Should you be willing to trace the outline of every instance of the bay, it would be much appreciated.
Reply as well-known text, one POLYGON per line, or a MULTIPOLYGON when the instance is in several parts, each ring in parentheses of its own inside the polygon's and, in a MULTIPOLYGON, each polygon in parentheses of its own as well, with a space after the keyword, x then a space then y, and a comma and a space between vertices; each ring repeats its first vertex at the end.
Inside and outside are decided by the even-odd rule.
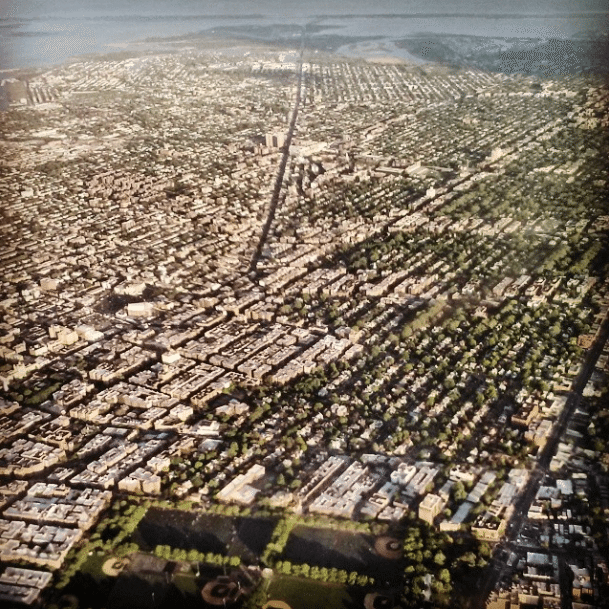
POLYGON ((275 24, 314 24, 328 27, 323 31, 346 37, 372 36, 391 41, 424 33, 519 38, 557 39, 594 38, 609 30, 607 16, 609 12, 607 0, 581 0, 575 3, 564 0, 538 0, 525 3, 518 0, 508 0, 490 6, 487 1, 465 0, 458 2, 451 0, 410 1, 378 0, 372 3, 361 0, 252 0, 130 0, 109 0, 102 2, 91 0, 0 0, 0 69, 49 66, 83 54, 109 52, 127 44, 152 38, 184 36, 235 27, 242 30, 275 24))

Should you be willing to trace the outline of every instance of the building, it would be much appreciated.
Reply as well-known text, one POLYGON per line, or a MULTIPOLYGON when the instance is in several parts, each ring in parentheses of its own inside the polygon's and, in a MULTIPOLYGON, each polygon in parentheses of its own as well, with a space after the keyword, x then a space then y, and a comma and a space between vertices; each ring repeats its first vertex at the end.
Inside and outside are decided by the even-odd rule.
POLYGON ((438 495, 429 492, 424 498, 419 505, 418 512, 419 518, 425 521, 431 525, 433 524, 434 520, 441 512, 444 506, 444 500, 438 495))
POLYGON ((270 133, 265 135, 265 143, 268 148, 280 148, 284 147, 286 139, 284 134, 280 133, 276 133, 270 134, 270 133))

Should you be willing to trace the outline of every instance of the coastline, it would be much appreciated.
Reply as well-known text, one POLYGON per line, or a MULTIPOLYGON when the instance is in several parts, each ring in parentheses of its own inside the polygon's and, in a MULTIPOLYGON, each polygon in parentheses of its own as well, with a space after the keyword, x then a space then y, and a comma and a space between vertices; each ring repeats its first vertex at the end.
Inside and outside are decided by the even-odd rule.
POLYGON ((434 40, 453 40, 457 38, 542 41, 547 40, 590 43, 603 39, 601 20, 596 13, 574 12, 571 19, 567 13, 550 13, 546 15, 518 13, 476 14, 467 11, 454 13, 438 12, 343 14, 316 14, 312 6, 309 15, 294 13, 239 14, 153 15, 115 14, 90 16, 67 13, 0 19, 3 34, 0 38, 0 73, 7 74, 12 70, 51 68, 86 57, 102 56, 117 50, 139 52, 143 47, 150 48, 152 41, 163 50, 174 48, 183 40, 200 40, 217 35, 271 45, 298 45, 302 28, 306 26, 310 48, 363 60, 415 63, 443 63, 447 57, 436 58, 422 51, 408 41, 429 37, 434 40))
MULTIPOLYGON (((468 61, 520 60, 514 67, 545 66, 549 41, 420 33, 417 37, 345 36, 341 30, 310 27, 312 45, 298 53, 302 26, 257 29, 257 39, 238 29, 133 41, 110 41, 101 53, 78 55, 51 67, 9 70, 20 79, 0 87, 16 103, 0 116, 4 139, 0 182, 4 188, 2 271, 3 439, 0 443, 5 527, 2 574, 17 565, 13 594, 39 595, 33 606, 168 606, 200 607, 206 589, 255 607, 422 606, 427 580, 439 606, 481 606, 505 580, 513 596, 530 591, 532 569, 541 569, 543 589, 571 598, 573 585, 562 567, 582 564, 601 575, 597 532, 609 532, 596 503, 578 500, 605 484, 606 394, 609 322, 607 164, 608 90, 585 77, 541 80, 452 67, 468 61), (563 536, 545 535, 557 521, 563 536)), ((609 596, 607 582, 596 596, 609 596)))
POLYGON ((362 59, 370 63, 392 64, 419 65, 429 63, 429 61, 411 54, 408 50, 398 48, 394 40, 371 41, 366 41, 347 44, 338 48, 335 54, 345 57, 362 59))
MULTIPOLYGON (((174 37, 146 39, 107 43, 99 51, 76 54, 59 61, 48 64, 4 68, 0 67, 0 79, 18 78, 26 74, 38 74, 74 63, 85 61, 94 61, 120 59, 145 55, 174 53, 201 48, 209 49, 210 45, 217 45, 219 51, 233 45, 259 47, 297 48, 294 40, 279 39, 273 40, 256 39, 245 36, 236 36, 231 32, 206 31, 174 37)), ((319 44, 320 40, 308 48, 312 52, 322 52, 351 59, 357 59, 374 63, 417 65, 431 62, 423 58, 414 56, 405 49, 400 49, 393 40, 373 40, 345 37, 337 37, 327 43, 319 44)))

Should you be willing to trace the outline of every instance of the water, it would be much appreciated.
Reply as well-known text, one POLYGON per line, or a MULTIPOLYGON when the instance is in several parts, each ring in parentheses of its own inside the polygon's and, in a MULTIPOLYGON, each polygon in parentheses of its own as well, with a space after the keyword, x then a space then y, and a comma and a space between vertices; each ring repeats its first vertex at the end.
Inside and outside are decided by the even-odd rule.
POLYGON ((508 0, 489 6, 488 0, 411 0, 407 3, 399 0, 375 0, 374 4, 366 0, 252 0, 114 0, 0 0, 0 69, 53 65, 82 54, 107 52, 127 43, 154 37, 180 36, 226 26, 257 26, 277 23, 302 25, 314 21, 319 24, 333 27, 332 33, 347 36, 381 36, 391 39, 424 33, 447 34, 464 34, 493 37, 568 38, 588 36, 608 30, 609 0, 539 0, 525 3, 520 0, 508 0))

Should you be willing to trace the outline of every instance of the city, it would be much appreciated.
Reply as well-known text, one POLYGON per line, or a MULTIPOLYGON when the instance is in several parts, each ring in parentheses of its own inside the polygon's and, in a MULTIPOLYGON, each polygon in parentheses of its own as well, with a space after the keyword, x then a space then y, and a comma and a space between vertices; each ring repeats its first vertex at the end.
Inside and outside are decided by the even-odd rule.
POLYGON ((579 74, 550 78, 393 61, 389 58, 350 59, 297 45, 293 49, 233 39, 176 43, 172 53, 145 52, 79 60, 1 81, 9 106, 0 116, 2 208, 0 378, 0 598, 10 606, 89 607, 383 607, 606 608, 609 596, 609 405, 609 217, 607 171, 609 89, 604 78, 579 74))

